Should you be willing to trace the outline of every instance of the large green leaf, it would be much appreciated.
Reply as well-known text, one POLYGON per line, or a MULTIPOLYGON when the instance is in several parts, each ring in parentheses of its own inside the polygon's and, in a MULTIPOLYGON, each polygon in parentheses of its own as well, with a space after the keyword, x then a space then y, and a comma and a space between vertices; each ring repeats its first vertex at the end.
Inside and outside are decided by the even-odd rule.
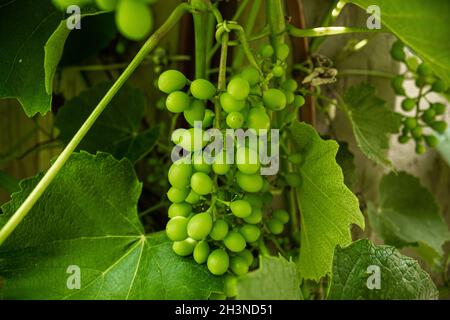
POLYGON ((335 254, 333 264, 333 271, 328 296, 329 299, 367 299, 375 300, 406 299, 438 299, 438 291, 430 276, 420 268, 419 264, 414 259, 400 254, 394 247, 386 246, 375 246, 367 240, 359 240, 344 248, 337 248, 335 254), (373 280, 368 277, 376 277, 380 276, 379 289, 375 286, 371 286, 373 280), (375 270, 379 267, 379 273, 375 270))
POLYGON ((423 186, 418 179, 404 172, 401 172, 397 174, 391 173, 383 177, 380 186, 380 202, 378 210, 371 209, 371 220, 376 224, 381 224, 376 227, 387 244, 395 245, 400 247, 409 244, 421 244, 430 247, 438 256, 442 256, 443 252, 442 246, 445 242, 450 240, 450 233, 446 224, 443 218, 440 214, 439 208, 432 194, 423 186))
POLYGON ((362 152, 370 159, 380 164, 384 165, 391 166, 391 162, 387 159, 385 155, 389 147, 389 142, 390 134, 398 132, 400 124, 400 117, 395 113, 385 106, 385 101, 379 98, 375 94, 375 88, 366 84, 363 84, 349 88, 344 97, 344 108, 351 122, 357 143, 362 152))
POLYGON ((448 26, 450 7, 450 1, 446 0, 434 0, 430 1, 416 0, 350 0, 364 9, 371 5, 376 5, 380 7, 381 11, 381 22, 395 34, 399 38, 416 52, 421 58, 430 63, 434 71, 437 75, 448 83, 450 83, 450 49, 450 29, 448 26))
POLYGON ((302 299, 300 288, 300 278, 295 263, 282 257, 275 257, 261 256, 259 269, 238 278, 237 291, 238 292, 237 299, 244 300, 298 300, 302 299))
POLYGON ((19 190, 19 186, 18 181, 7 173, 1 170, 0 171, 0 187, 9 193, 11 193, 15 192, 19 190))
MULTIPOLYGON (((139 90, 127 85, 125 85, 112 100, 106 109, 83 140, 78 149, 87 151, 93 153, 100 151, 112 153, 118 159, 125 157, 134 162, 140 159, 150 151, 158 139, 160 130, 159 125, 153 128, 142 132, 139 131, 140 124, 144 116, 146 105, 144 94, 139 90)), ((58 113, 56 119, 56 125, 60 131, 60 138, 63 142, 68 143, 91 113, 94 108, 107 92, 111 86, 111 83, 104 83, 93 87, 67 102, 58 113)))
POLYGON ((313 127, 303 123, 294 123, 290 128, 292 142, 297 152, 302 152, 305 158, 304 163, 297 168, 302 177, 302 184, 297 191, 298 199, 301 215, 301 242, 299 264, 300 272, 303 278, 318 280, 323 276, 331 272, 333 253, 336 245, 343 245, 351 242, 350 225, 356 224, 364 228, 364 219, 359 208, 358 199, 345 185, 342 171, 335 159, 339 145, 333 140, 323 141, 313 127))
MULTIPOLYGON (((86 153, 80 153, 72 156, 44 194, 21 224, 0 248, 0 278, 4 278, 4 285, 0 290, 0 294, 9 299, 207 299, 212 291, 222 292, 222 279, 211 275, 205 266, 200 266, 191 259, 179 257, 171 251, 171 241, 162 233, 146 235, 137 214, 137 203, 142 189, 128 160, 118 161, 108 154, 91 155, 86 153), (79 290, 68 290, 67 281, 71 274, 67 273, 69 266, 79 266, 81 273, 81 286, 79 290)), ((21 182, 22 191, 13 195, 12 201, 2 207, 6 215, 0 215, 0 227, 11 216, 32 190, 42 175, 21 182)))

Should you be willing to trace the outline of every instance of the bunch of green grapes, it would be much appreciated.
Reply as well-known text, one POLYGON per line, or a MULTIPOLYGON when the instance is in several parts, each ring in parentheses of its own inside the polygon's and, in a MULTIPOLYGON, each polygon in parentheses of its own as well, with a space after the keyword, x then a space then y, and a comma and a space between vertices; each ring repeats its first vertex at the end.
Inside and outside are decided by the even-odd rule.
POLYGON ((62 10, 64 10, 71 5, 85 6, 88 5, 96 5, 100 10, 109 11, 115 11, 117 28, 123 36, 131 40, 138 41, 145 39, 149 34, 153 28, 154 22, 152 11, 148 5, 156 2, 158 0, 53 0, 53 3, 62 10))
POLYGON ((392 79, 391 85, 397 95, 405 97, 401 104, 402 110, 407 114, 403 116, 402 123, 402 132, 398 139, 400 143, 404 144, 413 139, 416 145, 416 153, 421 154, 426 151, 425 145, 431 148, 435 147, 438 143, 438 139, 432 132, 434 131, 440 134, 444 133, 447 127, 447 123, 441 119, 446 110, 446 105, 440 102, 430 102, 428 95, 431 93, 443 93, 449 90, 447 84, 436 76, 429 65, 425 62, 421 62, 414 56, 406 57, 404 44, 398 41, 393 44, 391 51, 391 56, 396 60, 406 64, 407 68, 405 74, 399 75, 392 79), (415 79, 415 84, 419 91, 418 96, 414 97, 408 96, 403 86, 404 82, 408 78, 415 79), (423 103, 422 102, 426 103, 427 107, 422 109, 423 103))
MULTIPOLYGON (((192 254, 195 261, 200 264, 206 263, 208 270, 215 275, 222 275, 228 273, 231 283, 234 275, 243 275, 258 263, 254 258, 264 238, 282 234, 290 216, 285 209, 269 210, 272 199, 272 191, 276 186, 265 176, 261 175, 262 166, 259 153, 245 142, 240 144, 234 136, 234 161, 229 161, 226 146, 208 162, 201 151, 205 148, 206 142, 194 143, 194 125, 196 121, 201 124, 202 135, 213 126, 226 138, 227 129, 253 129, 256 135, 268 134, 270 139, 270 131, 260 131, 279 127, 292 119, 286 116, 301 107, 305 102, 299 91, 297 82, 293 79, 285 79, 285 60, 289 54, 289 47, 283 46, 277 50, 268 45, 262 48, 259 62, 266 67, 261 71, 253 67, 246 67, 241 72, 230 77, 224 91, 220 92, 208 79, 197 79, 191 82, 178 70, 169 70, 162 73, 158 80, 158 88, 166 94, 165 107, 172 113, 182 114, 191 128, 187 129, 177 129, 172 141, 181 148, 189 152, 187 156, 174 162, 169 169, 168 176, 171 186, 166 195, 172 203, 168 210, 169 220, 166 227, 167 236, 173 241, 173 251, 180 256, 188 256, 192 254), (208 106, 216 106, 215 113, 208 106)), ((300 176, 294 172, 282 173, 283 186, 297 187, 301 182, 300 176)), ((301 162, 301 155, 297 154, 289 157, 290 161, 297 164, 301 162)), ((230 288, 228 295, 232 295, 230 288)))

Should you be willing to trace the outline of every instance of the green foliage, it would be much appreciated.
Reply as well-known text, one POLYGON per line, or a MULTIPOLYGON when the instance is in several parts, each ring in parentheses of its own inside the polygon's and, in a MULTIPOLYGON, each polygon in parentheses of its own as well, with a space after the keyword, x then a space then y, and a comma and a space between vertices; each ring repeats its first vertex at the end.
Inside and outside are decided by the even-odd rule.
POLYGON ((281 256, 280 257, 264 256, 260 256, 260 265, 259 269, 237 278, 237 300, 303 300, 300 289, 299 290, 300 278, 295 263, 287 260, 281 256))
MULTIPOLYGON (((140 159, 151 151, 159 136, 160 131, 160 127, 156 126, 144 131, 140 132, 140 124, 144 116, 146 107, 145 97, 142 92, 129 86, 124 86, 118 93, 87 135, 78 148, 78 150, 84 150, 93 153, 100 151, 112 153, 118 159, 125 157, 134 162, 140 159)), ((93 87, 82 93, 78 96, 68 101, 58 113, 56 119, 56 125, 60 131, 60 139, 67 144, 87 118, 97 104, 111 87, 111 83, 104 83, 93 87)))
POLYGON ((301 216, 301 240, 300 255, 298 266, 303 278, 317 280, 331 272, 333 252, 336 245, 344 245, 351 242, 350 225, 355 224, 363 228, 364 220, 359 208, 358 200, 352 192, 345 186, 342 171, 335 159, 339 147, 335 141, 324 141, 312 127, 303 123, 294 123, 290 129, 292 141, 296 151, 302 152, 305 158, 304 163, 297 168, 302 177, 303 182, 297 193, 301 216))
POLYGON ((4 189, 5 190, 10 194, 19 190, 19 185, 17 180, 9 175, 9 174, 5 172, 0 170, 0 188, 4 189))
POLYGON ((386 103, 375 95, 375 88, 366 84, 363 84, 349 88, 344 97, 344 107, 353 127, 353 131, 359 147, 366 156, 377 163, 388 166, 392 166, 391 162, 386 158, 385 154, 389 146, 389 140, 390 134, 398 132, 400 124, 400 117, 384 105, 386 103))
POLYGON ((377 246, 366 240, 359 240, 344 248, 337 248, 335 254, 333 265, 333 272, 331 278, 331 282, 328 294, 328 299, 336 300, 339 299, 363 299, 376 300, 399 299, 438 299, 438 292, 436 287, 428 274, 421 269, 417 262, 413 259, 400 254, 394 247, 386 246, 377 246), (367 268, 371 266, 379 267, 380 284, 379 290, 375 287, 371 287, 372 281, 371 277, 376 277, 376 271, 367 268), (372 289, 369 290, 368 283, 372 289))
POLYGON ((400 172, 397 174, 391 173, 383 177, 380 186, 380 203, 377 210, 373 206, 369 207, 369 215, 377 232, 384 239, 386 243, 401 247, 405 245, 415 245, 420 244, 428 247, 433 250, 436 256, 442 257, 443 253, 442 247, 445 242, 450 240, 450 233, 437 204, 432 194, 424 187, 423 187, 418 179, 404 172, 400 172))
MULTIPOLYGON (((6 280, 0 291, 4 298, 19 299, 205 299, 213 292, 220 292, 222 288, 221 279, 213 276, 202 266, 197 265, 192 259, 185 259, 174 254, 171 249, 171 241, 162 233, 145 235, 136 208, 142 186, 137 180, 129 160, 118 161, 109 155, 100 153, 95 156, 85 153, 75 153, 24 221, 0 248, 0 276, 6 280), (66 284, 70 275, 67 271, 68 267, 75 265, 81 269, 81 290, 69 290, 66 284)), ((32 190, 43 174, 21 182, 21 192, 14 194, 12 201, 2 207, 5 215, 0 215, 0 227, 4 224, 32 190)))
POLYGON ((339 142, 339 148, 336 157, 336 161, 342 169, 344 177, 344 182, 349 189, 352 189, 357 180, 356 169, 353 153, 350 151, 349 146, 346 142, 339 142))

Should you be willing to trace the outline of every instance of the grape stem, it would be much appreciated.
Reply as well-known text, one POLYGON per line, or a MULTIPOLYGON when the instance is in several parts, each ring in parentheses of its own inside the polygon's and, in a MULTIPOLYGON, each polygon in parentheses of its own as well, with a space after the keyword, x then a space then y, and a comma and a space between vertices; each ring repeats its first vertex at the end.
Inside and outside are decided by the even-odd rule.
POLYGON ((27 215, 54 179, 75 150, 107 106, 121 88, 145 59, 148 55, 157 45, 162 38, 172 29, 185 13, 189 11, 191 7, 187 3, 183 3, 176 7, 166 21, 145 43, 128 66, 98 104, 84 123, 56 160, 27 198, 0 231, 0 245, 2 245, 10 235, 27 215))
POLYGON ((346 34, 353 33, 359 33, 386 32, 386 29, 374 29, 351 27, 336 26, 330 27, 320 27, 309 29, 301 29, 296 27, 292 25, 287 25, 286 30, 291 36, 298 37, 318 37, 336 35, 346 34))

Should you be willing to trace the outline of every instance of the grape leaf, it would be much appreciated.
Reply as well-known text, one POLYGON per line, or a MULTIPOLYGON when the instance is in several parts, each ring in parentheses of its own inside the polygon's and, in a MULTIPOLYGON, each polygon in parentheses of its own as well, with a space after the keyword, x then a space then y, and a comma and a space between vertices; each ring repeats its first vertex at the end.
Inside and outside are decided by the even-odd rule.
POLYGON ((445 81, 450 84, 450 55, 447 54, 450 52, 450 28, 448 28, 448 12, 450 12, 450 2, 447 0, 435 0, 431 1, 415 0, 350 0, 365 10, 369 5, 376 5, 380 7, 382 24, 389 29, 400 39, 416 52, 418 55, 430 64, 436 74, 445 81))
MULTIPOLYGON (((111 155, 100 153, 95 156, 83 152, 74 154, 24 220, 0 248, 0 276, 5 280, 0 292, 7 299, 207 299, 212 291, 222 292, 222 278, 211 275, 205 266, 200 266, 191 259, 178 256, 171 251, 171 242, 163 232, 146 235, 137 213, 137 203, 142 189, 129 160, 116 161, 111 155), (80 290, 69 290, 67 284, 71 274, 67 273, 70 266, 80 267, 80 290)), ((41 178, 43 174, 21 182, 22 191, 14 194, 11 201, 3 206, 4 215, 0 215, 0 226, 4 224, 24 200, 41 178)))
POLYGON ((14 178, 5 172, 1 170, 0 171, 0 188, 2 188, 9 193, 11 193, 15 192, 19 190, 19 185, 15 178, 14 178))
MULTIPOLYGON (((83 140, 77 150, 84 150, 93 153, 100 151, 111 153, 118 159, 125 157, 134 162, 140 159, 152 149, 159 137, 160 127, 156 126, 143 132, 139 132, 139 127, 144 115, 146 106, 145 97, 141 91, 130 86, 125 85, 112 100, 83 140)), ((70 100, 61 108, 57 115, 55 124, 60 130, 60 138, 64 143, 68 143, 84 122, 98 103, 104 96, 111 86, 111 83, 102 83, 91 88, 70 100)))
POLYGON ((297 191, 297 195, 301 216, 301 240, 300 255, 298 265, 303 278, 317 280, 331 272, 333 253, 335 246, 339 244, 343 245, 352 242, 349 225, 356 224, 364 229, 364 219, 360 211, 357 198, 345 185, 342 171, 335 159, 339 145, 333 140, 322 140, 314 128, 304 123, 294 123, 290 128, 291 138, 296 151, 304 154, 305 159, 302 165, 297 168, 302 177, 302 184, 297 191))
POLYGON ((287 260, 281 256, 280 257, 264 256, 260 256, 260 268, 243 276, 238 277, 237 292, 238 292, 237 299, 242 300, 303 300, 300 289, 300 278, 295 263, 287 260))
POLYGON ((331 282, 328 294, 328 299, 343 299, 347 300, 352 299, 389 300, 394 299, 438 299, 438 291, 430 276, 424 271, 420 267, 416 260, 400 254, 394 247, 386 246, 376 246, 364 239, 355 242, 344 248, 336 248, 333 264, 333 272, 331 278, 331 282), (378 267, 380 277, 379 288, 370 285, 377 283, 371 281, 378 275, 377 271, 371 270, 370 266, 378 267))
POLYGON ((395 113, 385 106, 385 102, 375 95, 375 88, 366 84, 363 84, 349 88, 344 97, 344 109, 352 124, 354 134, 358 145, 362 152, 370 159, 379 164, 388 166, 392 166, 391 162, 386 158, 385 154, 389 146, 389 138, 391 133, 397 133, 400 125, 400 117, 395 113))
POLYGON ((450 233, 446 224, 440 213, 439 208, 432 194, 420 183, 419 179, 404 172, 400 172, 397 174, 391 173, 383 177, 380 184, 380 204, 378 210, 371 210, 372 220, 379 220, 381 224, 378 228, 385 242, 400 247, 408 245, 420 243, 429 247, 434 250, 437 255, 442 256, 443 252, 442 246, 446 241, 450 241, 450 233), (386 233, 393 236, 386 238, 386 233), (399 243, 395 240, 398 239, 399 243))

